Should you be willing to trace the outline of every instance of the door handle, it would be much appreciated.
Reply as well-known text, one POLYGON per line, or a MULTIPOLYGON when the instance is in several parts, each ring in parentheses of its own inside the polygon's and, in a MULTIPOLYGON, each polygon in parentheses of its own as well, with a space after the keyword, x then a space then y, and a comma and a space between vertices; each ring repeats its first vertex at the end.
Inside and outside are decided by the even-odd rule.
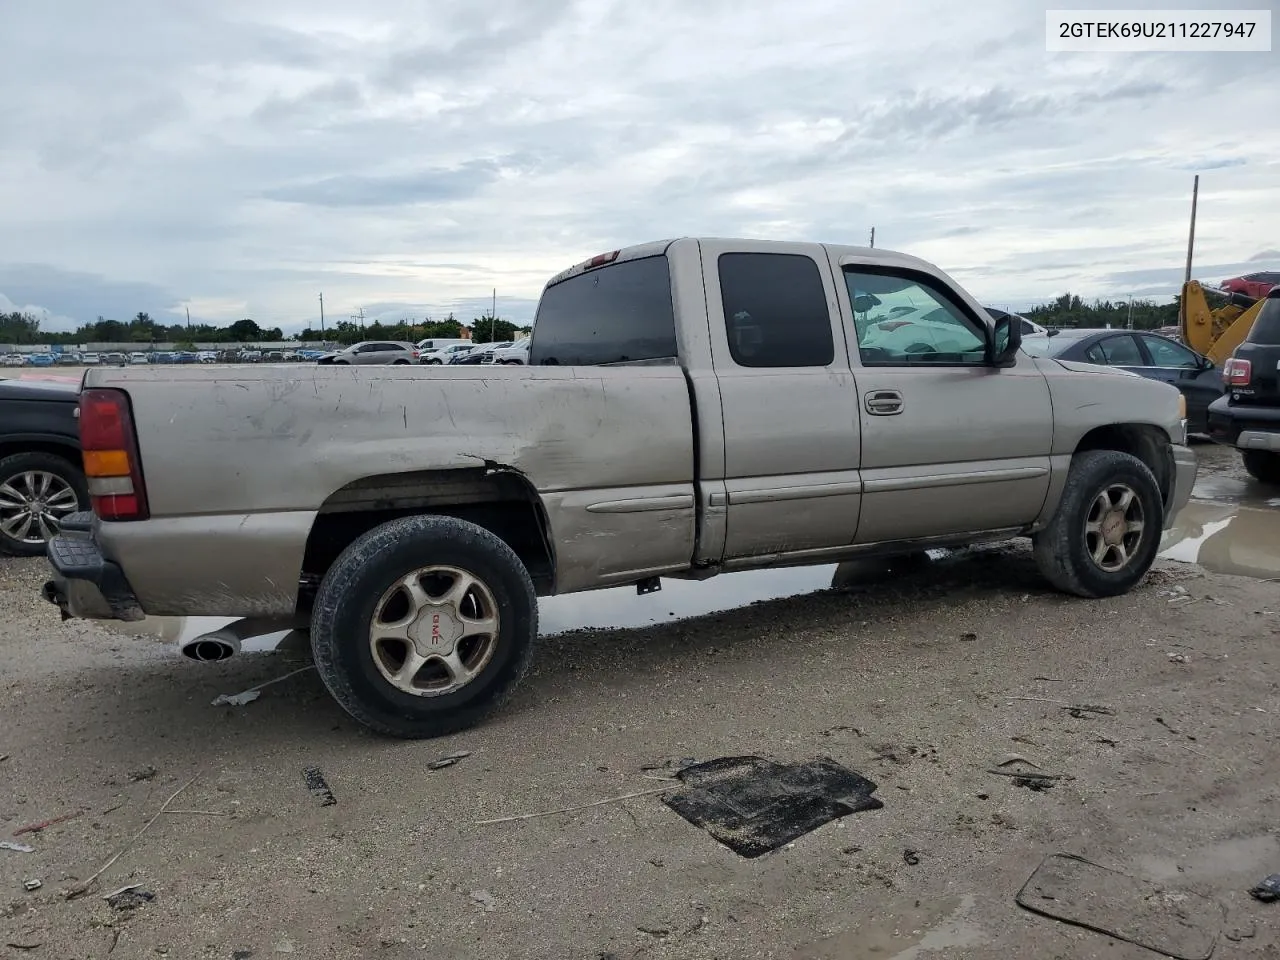
POLYGON ((872 415, 893 415, 901 413, 904 408, 904 401, 901 393, 896 390, 874 390, 864 394, 864 405, 867 412, 872 415))

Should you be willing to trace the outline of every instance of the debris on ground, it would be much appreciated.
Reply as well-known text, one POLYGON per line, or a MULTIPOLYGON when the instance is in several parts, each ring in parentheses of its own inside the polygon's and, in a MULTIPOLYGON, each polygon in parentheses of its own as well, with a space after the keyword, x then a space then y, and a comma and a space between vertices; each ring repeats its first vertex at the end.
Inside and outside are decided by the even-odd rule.
POLYGON ((676 777, 686 786, 682 792, 664 798, 664 802, 679 815, 743 857, 753 858, 781 847, 828 822, 853 813, 881 809, 884 803, 872 795, 878 787, 874 782, 826 757, 802 764, 784 765, 753 756, 719 758, 679 771, 676 777))
POLYGON ((261 695, 261 691, 267 687, 281 682, 302 673, 315 669, 314 665, 309 665, 257 685, 246 690, 235 694, 221 694, 211 702, 212 706, 230 705, 235 706, 244 706, 258 699, 261 695))
POLYGON ((135 884, 120 889, 104 898, 113 909, 121 911, 133 910, 155 899, 155 894, 150 891, 141 889, 141 885, 135 884))
POLYGON ((137 770, 133 771, 128 774, 128 780, 135 782, 148 781, 152 779, 156 776, 158 771, 154 766, 147 764, 137 770))
POLYGON ((21 853, 34 853, 34 848, 28 845, 23 844, 10 841, 0 841, 0 849, 21 853))
POLYGON ((476 825, 481 826, 520 821, 561 814, 572 813, 636 798, 671 791, 672 785, 652 789, 630 793, 593 802, 579 805, 532 813, 507 816, 493 819, 475 821, 476 825))
POLYGON ((1074 779, 1074 777, 1064 774, 1054 774, 1041 772, 1039 765, 1019 755, 1014 755, 987 771, 992 774, 1012 778, 1013 786, 1030 789, 1035 793, 1051 789, 1057 781, 1074 779))
POLYGON ((308 767, 303 770, 304 781, 308 790, 315 799, 323 806, 335 805, 337 801, 322 773, 318 767, 308 767))
POLYGON ((496 908, 496 901, 492 894, 486 890, 479 889, 470 891, 471 899, 483 907, 485 912, 493 912, 496 908))
POLYGON ((10 941, 5 944, 6 947, 24 951, 29 951, 37 949, 43 946, 43 942, 26 943, 10 941))
POLYGON ((14 831, 13 836, 19 836, 28 833, 38 833, 51 826, 68 821, 80 815, 81 811, 75 811, 58 817, 26 825, 14 831))
POLYGON ((1219 902, 1188 890, 1174 890, 1109 869, 1070 854, 1053 854, 1045 858, 1015 897, 1018 905, 1034 913, 1131 943, 1179 960, 1207 960, 1212 955, 1224 915, 1219 902))
POLYGON ((1179 664, 1186 664, 1190 662, 1188 657, 1184 654, 1171 652, 1168 655, 1169 662, 1179 664))
POLYGON ((1224 936, 1229 940, 1236 943, 1256 937, 1256 924, 1251 921, 1246 924, 1238 924, 1224 931, 1224 936))
POLYGON ((38 879, 30 879, 24 881, 23 886, 26 891, 30 892, 38 890, 43 886, 43 882, 38 879))
POLYGON ((903 851, 903 858, 905 864, 913 866, 919 865, 920 861, 919 851, 909 848, 908 848, 903 851))
POLYGON ((1261 902, 1273 902, 1280 898, 1280 873, 1268 877, 1249 891, 1253 898, 1261 902))
POLYGON ((968 632, 960 635, 959 639, 963 642, 973 642, 978 639, 977 634, 972 632, 968 632))
POLYGON ((428 770, 435 770, 442 769, 453 766, 461 760, 471 756, 471 751, 461 750, 431 762, 427 766, 428 770))
POLYGON ((1065 708, 1073 718, 1080 719, 1084 719, 1087 715, 1116 716, 1115 711, 1109 707, 1098 705, 1091 705, 1084 704, 1080 705, 1072 705, 1065 708))
POLYGON ((125 845, 86 880, 67 891, 64 895, 65 900, 72 900, 86 893, 103 873, 125 854, 160 817, 167 812, 171 803, 198 779, 198 775, 191 778, 170 795, 157 812, 127 841, 125 845))

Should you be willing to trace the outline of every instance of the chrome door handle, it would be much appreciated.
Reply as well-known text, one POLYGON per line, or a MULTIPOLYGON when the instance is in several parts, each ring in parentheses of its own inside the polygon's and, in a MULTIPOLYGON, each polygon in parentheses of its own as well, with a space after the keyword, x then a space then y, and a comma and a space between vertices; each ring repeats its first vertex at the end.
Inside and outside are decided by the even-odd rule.
POLYGON ((904 408, 904 401, 900 392, 895 390, 876 390, 867 392, 864 396, 864 405, 867 412, 872 415, 893 415, 901 413, 904 408))

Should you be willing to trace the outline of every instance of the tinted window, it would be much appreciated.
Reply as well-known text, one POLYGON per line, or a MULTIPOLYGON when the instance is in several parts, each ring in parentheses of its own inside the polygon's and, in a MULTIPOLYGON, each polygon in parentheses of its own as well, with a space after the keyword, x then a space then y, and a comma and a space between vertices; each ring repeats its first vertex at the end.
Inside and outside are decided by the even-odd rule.
POLYGON ((1122 335, 1102 340, 1088 349, 1086 355, 1089 362, 1104 365, 1127 366, 1143 366, 1144 362, 1136 342, 1132 336, 1122 335))
POLYGON ((834 361, 834 348, 830 313, 817 264, 809 256, 769 253, 732 253, 719 256, 718 265, 722 302, 730 353, 735 363, 745 367, 802 367, 825 366, 834 361))
POLYGON ((1162 337, 1152 336, 1144 336, 1142 340, 1151 359, 1152 366, 1159 367, 1184 368, 1199 368, 1199 361, 1197 355, 1181 345, 1162 337))
POLYGON ((1272 296, 1266 299, 1246 339, 1248 342, 1265 345, 1280 345, 1280 297, 1272 296))
POLYGON ((986 347, 985 330, 962 309, 941 287, 924 277, 900 275, 857 268, 844 271, 853 311, 860 356, 864 365, 908 365, 934 363, 954 364, 985 363, 986 347))
POLYGON ((571 277, 545 290, 537 310, 529 360, 533 365, 592 365, 677 357, 674 314, 667 257, 663 255, 618 263, 571 277))

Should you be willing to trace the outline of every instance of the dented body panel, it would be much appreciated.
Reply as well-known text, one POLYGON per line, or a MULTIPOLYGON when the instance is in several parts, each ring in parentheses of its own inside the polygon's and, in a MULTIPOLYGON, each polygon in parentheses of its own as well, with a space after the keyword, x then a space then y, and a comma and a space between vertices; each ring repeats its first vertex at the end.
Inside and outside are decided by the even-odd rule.
MULTIPOLYGON (((597 365, 336 367, 308 366, 102 368, 88 371, 84 385, 120 389, 130 397, 150 513, 147 521, 95 522, 92 534, 106 560, 118 565, 147 614, 291 617, 299 607, 311 536, 334 513, 369 511, 430 512, 476 501, 525 497, 535 511, 552 567, 547 592, 565 593, 670 576, 703 577, 724 570, 808 563, 1032 532, 1047 522, 1057 507, 1073 452, 1098 429, 1125 425, 1158 446, 1171 465, 1164 480, 1171 515, 1189 487, 1187 461, 1165 451, 1183 442, 1177 391, 1165 384, 1021 355, 1012 364, 863 365, 845 271, 871 266, 929 277, 991 338, 992 319, 946 274, 922 260, 885 251, 807 243, 680 239, 620 250, 601 267, 666 256, 677 356, 597 365), (825 365, 786 367, 739 364, 729 330, 740 315, 721 286, 718 263, 734 254, 783 254, 812 263, 820 278, 834 352, 825 365), (890 417, 877 405, 886 394, 903 401, 890 417)), ((582 263, 549 281, 548 288, 593 269, 582 263)), ((84 603, 73 615, 97 616, 101 606, 84 603)))

